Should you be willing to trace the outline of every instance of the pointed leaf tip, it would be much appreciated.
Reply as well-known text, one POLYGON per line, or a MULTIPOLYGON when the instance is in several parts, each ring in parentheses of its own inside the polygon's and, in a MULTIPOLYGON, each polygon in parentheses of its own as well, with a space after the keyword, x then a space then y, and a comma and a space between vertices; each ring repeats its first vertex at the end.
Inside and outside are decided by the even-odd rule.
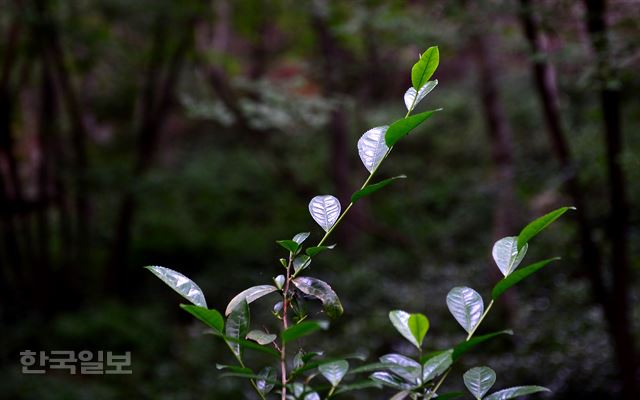
POLYGON ((203 292, 197 284, 182 274, 169 268, 158 266, 149 266, 145 267, 175 291, 197 306, 207 308, 207 304, 203 292))
POLYGON ((487 366, 473 368, 464 373, 463 380, 465 385, 470 392, 477 400, 481 400, 484 395, 488 392, 495 383, 496 379, 496 372, 487 366))

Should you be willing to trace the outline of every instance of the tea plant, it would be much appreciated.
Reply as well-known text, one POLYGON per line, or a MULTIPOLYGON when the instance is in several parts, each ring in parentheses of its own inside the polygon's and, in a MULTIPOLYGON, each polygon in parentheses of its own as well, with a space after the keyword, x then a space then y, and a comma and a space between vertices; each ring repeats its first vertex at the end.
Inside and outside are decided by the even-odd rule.
MULTIPOLYGON (((203 292, 193 281, 176 271, 158 266, 146 267, 154 274, 192 303, 181 307, 208 326, 211 333, 223 340, 237 361, 237 365, 219 365, 226 375, 248 379, 259 398, 266 399, 274 391, 281 399, 312 400, 328 399, 352 390, 386 386, 399 390, 392 399, 415 398, 433 399, 450 372, 452 364, 470 349, 491 338, 510 331, 504 331, 475 337, 474 334, 496 300, 509 288, 554 260, 545 260, 515 271, 527 252, 529 240, 566 211, 567 207, 559 209, 529 224, 518 236, 501 239, 494 245, 493 256, 505 278, 494 287, 491 301, 485 311, 482 297, 470 287, 453 288, 447 297, 447 304, 454 317, 468 333, 466 340, 452 349, 422 355, 422 342, 430 326, 426 316, 398 310, 390 312, 389 317, 394 327, 417 348, 419 354, 417 360, 398 354, 388 354, 381 357, 379 362, 350 369, 349 359, 358 359, 355 355, 327 359, 321 352, 290 351, 291 343, 305 336, 330 327, 325 319, 312 320, 305 304, 310 300, 319 300, 328 319, 338 318, 344 311, 337 295, 328 283, 304 274, 318 254, 334 248, 335 244, 327 245, 327 240, 357 201, 406 176, 402 175, 371 183, 382 163, 400 140, 439 110, 427 111, 412 115, 415 108, 438 84, 437 80, 429 81, 439 65, 438 47, 431 47, 421 55, 411 71, 412 87, 405 92, 404 99, 407 110, 405 117, 387 126, 374 127, 363 134, 357 143, 358 153, 369 174, 359 190, 353 194, 347 207, 343 211, 340 201, 332 195, 318 195, 309 202, 309 213, 325 232, 315 246, 304 247, 310 232, 297 233, 292 239, 276 241, 286 252, 286 257, 279 260, 285 272, 274 277, 271 283, 248 288, 231 299, 223 315, 216 310, 208 308, 203 292), (277 326, 272 331, 250 328, 250 304, 270 294, 278 294, 272 313, 277 326), (273 363, 257 370, 248 367, 244 360, 244 350, 258 351, 274 357, 273 363), (372 375, 348 384, 342 382, 347 375, 367 374, 373 371, 372 375), (313 381, 321 375, 327 383, 313 381)), ((464 373, 464 382, 476 399, 498 400, 511 398, 547 389, 535 386, 511 388, 483 397, 495 381, 495 373, 489 367, 478 367, 464 373)), ((438 398, 450 398, 460 394, 438 395, 438 398)))

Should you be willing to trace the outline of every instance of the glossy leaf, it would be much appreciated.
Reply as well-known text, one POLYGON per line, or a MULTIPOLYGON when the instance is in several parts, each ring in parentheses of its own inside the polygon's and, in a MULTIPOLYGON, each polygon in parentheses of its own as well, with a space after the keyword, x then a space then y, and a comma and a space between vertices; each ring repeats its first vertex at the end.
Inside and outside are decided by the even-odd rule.
POLYGON ((232 337, 227 335, 222 334, 214 330, 210 330, 212 331, 206 332, 211 334, 224 340, 231 348, 231 344, 236 344, 244 349, 248 349, 258 351, 272 356, 275 358, 279 358, 281 354, 273 348, 258 344, 254 342, 247 340, 243 338, 232 337))
POLYGON ((538 386, 520 386, 506 389, 493 393, 485 398, 485 400, 505 400, 512 399, 518 397, 540 392, 550 392, 550 390, 544 387, 538 386))
POLYGON ((461 356, 475 347, 480 344, 497 336, 502 335, 513 335, 513 330, 504 330, 479 336, 476 336, 467 341, 462 342, 455 346, 453 350, 453 355, 452 355, 454 362, 458 360, 461 356))
POLYGON ((404 100, 406 107, 408 111, 412 111, 420 102, 428 94, 438 85, 438 79, 433 81, 429 81, 422 86, 418 91, 412 87, 407 90, 404 95, 404 100))
POLYGON ((552 262, 561 259, 557 257, 555 258, 547 259, 530 265, 514 272, 507 276, 496 284, 492 291, 492 298, 495 300, 499 298, 505 291, 539 270, 548 265, 552 262))
POLYGON ((463 380, 465 385, 469 391, 477 400, 481 400, 484 395, 488 392, 495 383, 496 379, 496 372, 489 367, 483 366, 481 367, 476 367, 469 370, 463 374, 463 380))
POLYGON ((331 384, 334 387, 338 386, 348 371, 349 369, 349 363, 345 360, 339 360, 328 363, 321 364, 318 368, 319 371, 331 384))
POLYGON ((404 381, 404 380, 397 376, 387 372, 383 372, 379 371, 381 372, 376 372, 370 375, 370 379, 376 382, 378 382, 386 386, 389 386, 398 389, 403 390, 410 389, 414 386, 404 381))
POLYGON ((228 316, 241 302, 245 301, 249 304, 258 299, 266 295, 278 290, 278 288, 272 285, 259 285, 247 289, 243 291, 234 297, 229 303, 224 314, 228 316))
POLYGON ((277 382, 277 375, 275 369, 272 367, 268 366, 262 369, 258 375, 260 377, 256 381, 256 386, 259 392, 265 397, 274 387, 277 382))
POLYGON ((468 332, 472 331, 478 323, 484 311, 484 304, 481 296, 473 289, 466 287, 455 287, 447 294, 446 302, 450 312, 461 326, 468 332))
POLYGON ((274 278, 274 283, 275 283, 277 288, 281 290, 282 290, 285 283, 286 279, 284 275, 278 275, 278 276, 274 278))
POLYGON ((427 49, 421 56, 418 62, 412 67, 411 74, 411 79, 413 87, 417 90, 426 84, 436 70, 439 64, 439 50, 437 46, 434 46, 427 49))
POLYGON ((209 309, 202 307, 193 305, 189 305, 181 304, 180 307, 191 314, 198 319, 216 331, 222 333, 224 329, 224 320, 221 314, 217 310, 213 309, 209 309))
POLYGON ((335 318, 339 316, 343 313, 343 307, 337 295, 327 283, 319 279, 308 277, 299 277, 292 280, 297 289, 307 295, 312 296, 320 300, 327 315, 331 318, 335 318))
POLYGON ((526 254, 529 245, 525 245, 519 252, 517 245, 517 237, 505 237, 495 242, 492 251, 493 258, 503 275, 507 276, 517 268, 526 254))
POLYGON ((286 343, 299 338, 310 334, 319 330, 326 330, 329 325, 327 321, 304 321, 292 326, 285 330, 281 332, 281 339, 286 343))
POLYGON ((328 195, 323 195, 319 196, 315 196, 310 202, 308 207, 311 215, 316 222, 327 232, 333 226, 340 216, 341 208, 340 202, 334 196, 328 195))
POLYGON ((182 274, 171 269, 159 266, 149 266, 145 267, 175 291, 195 305, 201 307, 208 308, 203 292, 197 284, 182 274))
POLYGON ((421 347, 425 336, 429 328, 429 321, 425 315, 417 313, 415 314, 411 314, 408 322, 408 326, 413 336, 417 341, 420 347, 421 347))
POLYGON ((422 368, 420 364, 414 360, 399 354, 388 354, 380 357, 380 361, 385 365, 388 370, 401 377, 411 384, 416 386, 420 385, 422 368))
POLYGON ((385 133, 387 132, 388 126, 380 126, 371 129, 365 132, 358 141, 357 146, 359 155, 362 162, 369 172, 373 172, 378 166, 388 152, 389 148, 385 142, 385 133))
POLYGON ((519 235, 518 234, 517 245, 518 249, 522 248, 534 237, 552 223, 569 210, 575 210, 575 207, 562 207, 551 212, 533 221, 523 228, 519 235))
POLYGON ((232 311, 227 319, 225 329, 225 335, 236 340, 238 341, 229 341, 229 346, 234 354, 238 357, 242 359, 242 348, 240 340, 245 338, 249 330, 250 320, 250 313, 248 303, 243 299, 232 311))
MULTIPOLYGON (((293 240, 279 240, 275 242, 290 252, 295 254, 298 250, 299 246, 299 244, 293 240)), ((286 266, 286 259, 285 261, 285 268, 286 266)))
POLYGON ((303 243, 310 235, 310 232, 303 232, 295 235, 292 240, 298 244, 299 245, 303 243))
POLYGON ((294 271, 296 274, 300 271, 307 268, 311 263, 311 257, 305 254, 299 256, 294 259, 293 264, 294 271))
POLYGON ((420 344, 414 336, 410 329, 408 324, 411 314, 401 310, 394 310, 389 312, 389 318, 391 322, 398 332, 420 350, 420 344))
POLYGON ((266 345, 271 343, 278 337, 274 334, 269 334, 263 331, 259 330, 252 330, 246 335, 246 339, 254 341, 261 345, 266 345))
POLYGON ((398 179, 405 179, 407 175, 400 175, 391 178, 385 179, 377 183, 368 185, 362 189, 354 193, 351 198, 351 201, 355 203, 360 199, 373 193, 383 188, 398 179))
POLYGON ((440 109, 421 113, 405 118, 399 120, 390 125, 385 134, 385 141, 387 146, 390 147, 394 146, 399 140, 410 133, 415 128, 421 124, 427 119, 432 116, 435 112, 440 111, 440 109))
POLYGON ((450 349, 439 354, 427 360, 423 365, 422 371, 423 377, 422 375, 423 382, 427 382, 442 374, 450 367, 453 362, 453 349, 450 349))
POLYGON ((306 249, 306 254, 312 257, 324 251, 329 250, 335 248, 335 244, 327 246, 318 246, 310 247, 306 249))

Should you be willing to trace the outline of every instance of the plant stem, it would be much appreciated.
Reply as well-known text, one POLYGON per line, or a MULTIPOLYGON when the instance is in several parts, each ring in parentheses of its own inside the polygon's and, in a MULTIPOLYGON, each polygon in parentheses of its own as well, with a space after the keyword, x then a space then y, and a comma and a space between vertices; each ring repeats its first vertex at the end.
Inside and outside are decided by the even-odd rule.
MULTIPOLYGON (((289 252, 289 258, 286 270, 286 279, 283 294, 283 311, 282 315, 283 327, 283 331, 288 330, 288 321, 287 317, 288 305, 288 296, 291 278, 291 268, 293 260, 293 253, 289 252)), ((287 367, 286 366, 286 345, 284 339, 282 339, 280 349, 280 358, 281 380, 282 385, 281 396, 281 400, 286 400, 287 367)))
MULTIPOLYGON (((473 336, 477 329, 483 321, 491 309, 494 303, 494 300, 491 301, 480 318, 478 322, 468 335, 465 341, 469 341, 473 336)), ((449 367, 445 373, 442 376, 434 388, 429 395, 425 400, 430 400, 435 396, 437 391, 443 383, 453 367, 449 367)))
MULTIPOLYGON (((238 354, 236 354, 227 340, 223 340, 227 345, 229 349, 234 355, 237 361, 242 368, 246 368, 245 364, 244 363, 238 354)), ((265 396, 262 393, 258 388, 256 383, 254 379, 250 379, 251 384, 254 389, 258 395, 259 395, 262 400, 266 400, 265 396)))

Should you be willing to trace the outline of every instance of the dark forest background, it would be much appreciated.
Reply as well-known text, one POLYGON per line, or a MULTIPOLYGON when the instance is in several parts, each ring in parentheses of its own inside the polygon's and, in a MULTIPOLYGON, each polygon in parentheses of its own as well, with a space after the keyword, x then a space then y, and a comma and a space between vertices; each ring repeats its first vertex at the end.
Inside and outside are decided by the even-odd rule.
MULTIPOLYGON (((437 87, 421 108, 445 108, 399 146, 380 172, 386 176, 405 173, 409 178, 359 204, 334 237, 339 247, 315 261, 313 274, 333 284, 345 306, 345 315, 327 332, 306 339, 306 347, 324 347, 330 353, 361 351, 372 361, 386 352, 408 350, 387 319, 388 310, 398 308, 424 313, 432 320, 426 346, 435 350, 462 340, 462 332, 446 310, 445 295, 453 285, 470 285, 486 296, 497 276, 489 251, 496 238, 516 234, 526 221, 564 204, 578 207, 532 243, 528 261, 560 254, 564 259, 526 282, 499 304, 483 330, 513 328, 517 334, 470 356, 458 370, 483 363, 498 371, 497 387, 539 383, 552 389, 554 399, 638 399, 639 290, 637 280, 640 262, 640 3, 636 0, 353 1, 237 0, 0 0, 0 399, 250 399, 243 382, 220 378, 215 364, 231 362, 224 348, 178 307, 179 297, 141 267, 153 263, 177 269, 201 284, 210 306, 221 310, 235 293, 280 274, 278 241, 311 229, 314 242, 321 233, 306 211, 309 198, 330 192, 345 202, 366 177, 357 155, 356 140, 366 130, 404 116, 403 93, 410 85, 409 70, 423 49, 438 44, 441 56, 437 87), (45 375, 21 375, 18 352, 28 350, 132 351, 133 375, 87 376, 50 371, 45 375)), ((269 301, 254 305, 254 315, 269 314, 269 301)), ((359 399, 384 398, 376 391, 363 393, 359 399)), ((448 388, 462 387, 462 379, 450 379, 448 388)))

